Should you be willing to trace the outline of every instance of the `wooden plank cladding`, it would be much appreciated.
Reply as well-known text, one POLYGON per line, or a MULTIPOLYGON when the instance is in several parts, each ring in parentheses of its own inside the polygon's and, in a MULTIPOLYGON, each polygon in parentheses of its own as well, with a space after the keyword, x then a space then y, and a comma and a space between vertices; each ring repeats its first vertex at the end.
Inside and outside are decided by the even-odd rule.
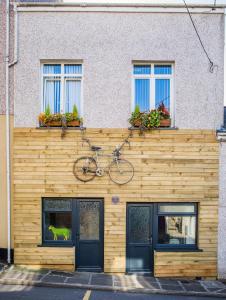
MULTIPOLYGON (((65 137, 61 139, 61 129, 44 129, 16 128, 14 132, 14 229, 15 263, 23 265, 27 264, 69 269, 73 267, 75 248, 37 247, 42 242, 41 203, 41 197, 89 197, 104 198, 104 272, 125 272, 126 266, 126 202, 198 202, 198 246, 203 252, 155 252, 154 259, 154 275, 161 277, 179 277, 183 276, 196 277, 216 277, 218 202, 218 144, 216 140, 214 131, 206 130, 153 130, 140 135, 136 131, 130 139, 131 148, 127 145, 123 148, 122 156, 133 164, 135 171, 133 180, 126 185, 120 186, 113 183, 106 174, 102 177, 97 177, 92 181, 85 183, 78 181, 72 173, 73 162, 80 156, 91 155, 87 144, 82 142, 80 130, 71 130, 66 133, 65 137), (118 196, 120 201, 116 204, 112 203, 112 196, 118 196)), ((85 135, 94 145, 103 147, 105 154, 111 153, 116 145, 120 144, 129 133, 127 129, 87 129, 85 135)))

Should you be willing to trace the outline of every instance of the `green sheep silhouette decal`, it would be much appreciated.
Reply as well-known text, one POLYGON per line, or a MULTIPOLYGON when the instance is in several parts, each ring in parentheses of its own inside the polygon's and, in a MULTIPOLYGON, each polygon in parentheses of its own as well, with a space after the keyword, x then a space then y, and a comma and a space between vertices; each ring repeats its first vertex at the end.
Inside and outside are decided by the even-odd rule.
POLYGON ((70 233, 71 233, 70 229, 66 228, 57 228, 51 225, 48 227, 49 231, 52 231, 54 238, 54 240, 58 240, 58 237, 63 236, 64 238, 64 240, 68 240, 70 237, 70 233))

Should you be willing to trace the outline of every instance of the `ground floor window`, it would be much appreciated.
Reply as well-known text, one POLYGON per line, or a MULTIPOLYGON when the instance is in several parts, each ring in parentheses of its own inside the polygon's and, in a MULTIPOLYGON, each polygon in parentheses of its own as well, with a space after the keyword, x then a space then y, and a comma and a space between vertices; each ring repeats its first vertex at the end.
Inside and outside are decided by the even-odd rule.
POLYGON ((159 247, 188 248, 194 248, 196 245, 197 211, 196 204, 172 204, 166 203, 168 204, 158 204, 157 215, 157 225, 158 231, 157 244, 159 247))
POLYGON ((72 199, 43 199, 43 243, 70 243, 72 240, 72 199))

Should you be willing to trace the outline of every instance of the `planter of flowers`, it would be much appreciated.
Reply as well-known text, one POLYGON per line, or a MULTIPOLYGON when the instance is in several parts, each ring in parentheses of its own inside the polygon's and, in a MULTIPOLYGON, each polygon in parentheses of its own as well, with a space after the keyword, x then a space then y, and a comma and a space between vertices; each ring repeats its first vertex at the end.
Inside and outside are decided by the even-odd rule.
POLYGON ((140 112, 140 109, 138 105, 136 105, 135 108, 134 113, 133 111, 129 120, 129 123, 134 127, 141 127, 143 122, 143 116, 144 114, 140 112))
POLYGON ((62 127, 63 125, 66 127, 80 127, 80 126, 82 123, 82 118, 80 118, 78 114, 77 108, 74 104, 73 108, 73 112, 71 113, 59 114, 53 114, 50 112, 50 108, 48 105, 44 113, 41 113, 38 118, 40 127, 62 127))
POLYGON ((136 105, 134 112, 132 112, 129 122, 133 127, 145 128, 147 129, 163 127, 170 127, 171 125, 170 113, 169 112, 163 103, 161 103, 157 109, 154 109, 148 112, 143 112, 145 113, 140 112, 140 109, 138 105, 136 105))
POLYGON ((79 127, 82 123, 82 118, 79 117, 78 111, 76 105, 74 105, 73 108, 73 112, 71 113, 65 113, 66 122, 66 126, 69 127, 79 127))

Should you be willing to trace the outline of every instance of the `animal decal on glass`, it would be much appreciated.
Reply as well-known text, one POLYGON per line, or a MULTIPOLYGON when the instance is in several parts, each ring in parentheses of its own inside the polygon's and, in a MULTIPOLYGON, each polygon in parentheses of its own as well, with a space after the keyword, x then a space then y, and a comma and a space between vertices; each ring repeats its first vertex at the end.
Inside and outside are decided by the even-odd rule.
POLYGON ((66 228, 57 228, 51 225, 48 227, 49 231, 52 231, 54 238, 54 240, 58 240, 58 237, 63 236, 64 238, 64 240, 68 240, 70 237, 70 233, 71 233, 70 229, 66 228))

